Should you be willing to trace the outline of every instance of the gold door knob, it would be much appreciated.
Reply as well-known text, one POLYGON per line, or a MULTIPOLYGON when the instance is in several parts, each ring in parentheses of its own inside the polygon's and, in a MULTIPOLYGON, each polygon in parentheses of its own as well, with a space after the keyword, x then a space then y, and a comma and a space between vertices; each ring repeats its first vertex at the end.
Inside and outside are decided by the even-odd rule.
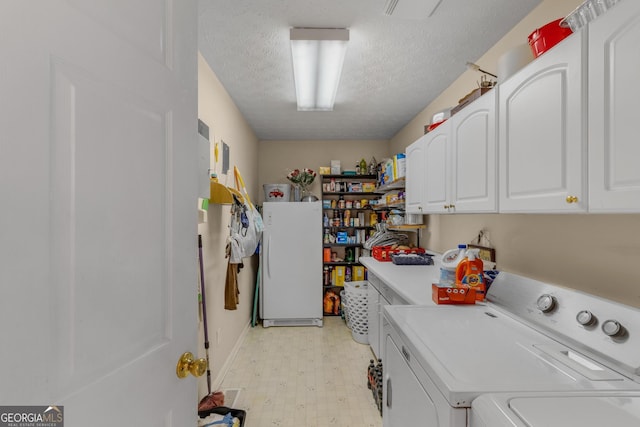
POLYGON ((180 358, 176 366, 176 373, 179 378, 183 378, 187 377, 189 373, 196 377, 202 376, 205 372, 207 368, 207 363, 206 359, 201 358, 197 359, 194 358, 193 354, 189 352, 185 352, 180 358))
POLYGON ((578 197, 576 196, 567 196, 566 198, 566 202, 569 203, 577 203, 578 201, 578 197))

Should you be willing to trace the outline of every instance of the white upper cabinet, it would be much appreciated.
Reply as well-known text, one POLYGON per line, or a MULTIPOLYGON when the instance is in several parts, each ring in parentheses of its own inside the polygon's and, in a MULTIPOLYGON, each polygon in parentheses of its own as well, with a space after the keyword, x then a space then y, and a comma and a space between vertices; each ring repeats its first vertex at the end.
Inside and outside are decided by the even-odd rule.
POLYGON ((472 103, 461 110, 451 118, 451 171, 449 205, 449 212, 497 212, 497 194, 496 113, 496 88, 483 95, 472 103))
POLYGON ((423 209, 425 185, 425 168, 424 164, 425 160, 425 142, 428 135, 425 135, 407 147, 405 151, 406 157, 405 209, 406 213, 411 213, 420 214, 424 213, 423 209))
POLYGON ((640 109, 637 104, 640 97, 640 58, 638 44, 640 40, 640 1, 621 1, 589 25, 589 171, 589 209, 593 212, 640 212, 640 149, 637 126, 640 121, 640 109))
POLYGON ((495 129, 496 91, 491 90, 460 111, 427 135, 424 144, 424 150, 426 170, 425 174, 424 213, 496 212, 496 133, 495 129))
POLYGON ((640 38, 640 1, 623 1, 537 58, 494 89, 460 111, 444 123, 407 148, 407 210, 414 213, 505 212, 533 213, 640 212, 640 148, 635 127, 640 121, 640 110, 637 105, 640 95, 640 57, 638 49, 640 38))
POLYGON ((450 144, 451 137, 450 130, 451 121, 448 120, 426 135, 424 151, 425 153, 425 180, 424 209, 425 213, 445 213, 449 212, 449 191, 448 193, 451 149, 450 144))
POLYGON ((584 92, 586 65, 583 61, 586 41, 584 30, 573 34, 529 64, 499 86, 499 212, 582 212, 587 210, 586 147, 586 136, 584 132, 586 113, 586 96, 584 92))

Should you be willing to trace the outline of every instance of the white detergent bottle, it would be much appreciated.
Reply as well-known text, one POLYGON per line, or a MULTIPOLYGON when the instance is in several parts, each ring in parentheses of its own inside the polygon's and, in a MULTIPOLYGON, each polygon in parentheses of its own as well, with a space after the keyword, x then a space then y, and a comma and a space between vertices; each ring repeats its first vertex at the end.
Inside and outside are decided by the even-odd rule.
POLYGON ((440 285, 447 286, 453 286, 456 279, 456 271, 458 264, 466 257, 467 245, 465 244, 459 244, 458 248, 449 250, 444 253, 442 257, 442 266, 440 270, 440 285))

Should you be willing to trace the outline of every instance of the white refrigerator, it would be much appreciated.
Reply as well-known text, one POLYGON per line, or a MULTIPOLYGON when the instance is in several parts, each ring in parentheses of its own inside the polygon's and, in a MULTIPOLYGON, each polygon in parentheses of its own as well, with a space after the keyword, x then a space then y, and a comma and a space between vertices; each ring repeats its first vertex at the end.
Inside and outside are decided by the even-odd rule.
POLYGON ((261 270, 260 311, 264 327, 275 326, 322 326, 323 315, 322 306, 323 291, 322 284, 322 202, 264 202, 262 211, 264 225, 261 254, 261 270))

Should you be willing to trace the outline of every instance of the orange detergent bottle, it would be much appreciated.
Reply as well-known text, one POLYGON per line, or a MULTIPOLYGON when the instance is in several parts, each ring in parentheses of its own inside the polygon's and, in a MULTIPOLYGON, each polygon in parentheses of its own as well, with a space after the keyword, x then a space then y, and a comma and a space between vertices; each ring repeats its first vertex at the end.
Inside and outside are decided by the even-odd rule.
POLYGON ((458 265, 456 269, 456 287, 468 287, 476 290, 476 301, 483 301, 485 297, 486 286, 483 275, 483 261, 478 256, 478 250, 472 249, 467 250, 466 256, 458 265))

